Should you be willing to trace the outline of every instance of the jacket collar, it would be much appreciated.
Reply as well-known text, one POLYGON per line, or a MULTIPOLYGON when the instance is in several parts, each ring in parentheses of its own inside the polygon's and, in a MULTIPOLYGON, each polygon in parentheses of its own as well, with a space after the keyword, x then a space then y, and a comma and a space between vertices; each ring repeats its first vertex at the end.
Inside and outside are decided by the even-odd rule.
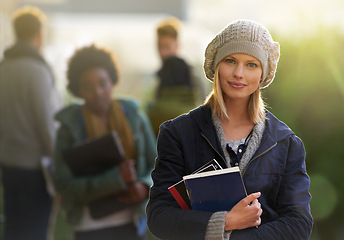
MULTIPOLYGON (((76 140, 81 140, 87 137, 85 123, 83 116, 82 109, 82 104, 72 104, 60 110, 55 116, 55 119, 59 122, 66 127, 76 140)), ((129 99, 118 99, 122 106, 125 113, 128 117, 128 121, 132 129, 135 133, 137 130, 138 124, 136 124, 137 118, 135 117, 129 117, 130 115, 135 116, 135 115, 139 108, 139 106, 137 102, 133 100, 129 99)))
POLYGON ((212 121, 211 114, 211 109, 208 105, 203 105, 195 109, 190 112, 190 115, 193 120, 200 129, 202 133, 210 142, 214 144, 214 143, 218 142, 218 138, 213 124, 212 121))
POLYGON ((263 135, 260 146, 256 152, 253 157, 254 158, 262 154, 263 154, 276 145, 280 141, 292 135, 294 135, 294 132, 284 123, 279 120, 272 114, 268 111, 267 110, 266 116, 267 118, 263 135))
POLYGON ((10 59, 24 57, 31 57, 36 59, 46 64, 46 62, 42 56, 40 55, 39 51, 28 43, 24 41, 18 41, 11 47, 4 52, 4 55, 6 59, 10 59))
MULTIPOLYGON (((261 142, 259 147, 253 156, 254 158, 263 154, 268 151, 275 146, 278 142, 287 137, 294 134, 288 126, 279 120, 272 114, 268 111, 266 111, 266 115, 267 119, 266 121, 265 128, 261 142)), ((212 122, 212 116, 211 109, 208 105, 203 105, 195 109, 190 112, 190 116, 199 128, 202 134, 224 159, 224 154, 214 126, 212 122)))
POLYGON ((266 125, 266 129, 265 134, 271 136, 272 139, 277 142, 282 140, 291 135, 294 135, 294 132, 284 123, 279 120, 272 114, 268 111, 266 116, 267 118, 266 125))
MULTIPOLYGON (((190 114, 191 117, 195 122, 201 130, 204 135, 214 140, 213 138, 216 137, 216 132, 214 126, 213 126, 211 109, 208 105, 202 105, 201 106, 191 111, 190 114)), ((264 133, 263 138, 268 136, 272 138, 272 142, 273 141, 277 142, 283 139, 289 135, 294 134, 290 128, 284 123, 277 119, 273 114, 266 110, 266 124, 264 133)))
POLYGON ((18 41, 11 47, 4 52, 4 58, 10 60, 8 59, 13 59, 25 57, 29 57, 35 59, 40 62, 46 66, 49 73, 54 84, 54 77, 49 66, 45 60, 36 48, 35 48, 27 42, 23 41, 18 41))
POLYGON ((223 167, 226 167, 226 163, 223 150, 221 146, 221 144, 216 132, 214 125, 212 121, 212 112, 210 107, 206 105, 201 105, 201 106, 195 109, 190 112, 190 116, 199 128, 203 136, 214 149, 222 158, 224 163, 223 167))
POLYGON ((72 104, 59 111, 55 116, 55 119, 68 129, 69 131, 72 135, 75 140, 80 140, 86 138, 86 131, 85 124, 83 119, 82 110, 82 105, 78 104, 72 104))

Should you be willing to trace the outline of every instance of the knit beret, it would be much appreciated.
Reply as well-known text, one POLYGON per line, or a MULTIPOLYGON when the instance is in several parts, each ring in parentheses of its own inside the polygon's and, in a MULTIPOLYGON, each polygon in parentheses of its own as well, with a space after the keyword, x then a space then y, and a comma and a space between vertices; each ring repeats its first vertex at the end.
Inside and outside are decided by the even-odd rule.
POLYGON ((243 53, 248 54, 258 59, 262 66, 263 72, 261 88, 265 88, 273 81, 275 74, 280 54, 279 42, 274 42, 268 30, 263 26, 255 21, 247 20, 238 20, 233 22, 217 35, 208 45, 205 52, 204 69, 206 76, 209 80, 213 81, 216 67, 224 58, 231 54, 238 53, 243 53))

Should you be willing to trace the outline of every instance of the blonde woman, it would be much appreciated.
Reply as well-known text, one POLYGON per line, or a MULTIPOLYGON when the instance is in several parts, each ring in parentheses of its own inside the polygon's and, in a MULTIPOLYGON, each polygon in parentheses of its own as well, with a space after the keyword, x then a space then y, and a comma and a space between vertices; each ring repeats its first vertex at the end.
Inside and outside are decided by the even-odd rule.
POLYGON ((250 20, 239 20, 232 23, 214 38, 206 49, 204 67, 207 78, 213 81, 213 91, 203 105, 187 114, 165 123, 161 126, 158 141, 158 156, 152 176, 154 183, 151 189, 147 210, 149 227, 152 233, 163 239, 309 239, 313 222, 309 206, 311 198, 309 191, 310 182, 305 167, 305 150, 302 142, 289 128, 266 109, 262 100, 260 89, 266 87, 273 81, 280 53, 278 43, 274 42, 268 30, 260 24, 250 20), (231 209, 219 212, 209 212, 190 210, 182 210, 168 191, 168 187, 177 182, 185 175, 190 174, 204 164, 214 158, 225 168, 239 166, 248 195, 231 209))

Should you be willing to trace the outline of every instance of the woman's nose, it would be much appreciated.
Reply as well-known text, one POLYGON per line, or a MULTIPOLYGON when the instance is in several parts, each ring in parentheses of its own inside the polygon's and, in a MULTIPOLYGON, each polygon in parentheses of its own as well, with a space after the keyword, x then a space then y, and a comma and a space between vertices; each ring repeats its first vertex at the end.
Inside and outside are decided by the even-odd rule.
POLYGON ((234 72, 234 77, 240 79, 242 79, 244 76, 243 66, 239 65, 237 65, 234 72))
POLYGON ((103 95, 103 91, 101 87, 94 87, 93 91, 93 95, 96 97, 99 97, 103 95))

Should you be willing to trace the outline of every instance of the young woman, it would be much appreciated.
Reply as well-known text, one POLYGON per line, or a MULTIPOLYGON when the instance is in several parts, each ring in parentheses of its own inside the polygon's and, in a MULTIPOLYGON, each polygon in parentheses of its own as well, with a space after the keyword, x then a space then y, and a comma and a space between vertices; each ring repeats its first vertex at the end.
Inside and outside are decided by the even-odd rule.
POLYGON ((57 189, 62 196, 63 206, 67 212, 68 220, 75 230, 75 240, 100 239, 104 240, 123 239, 142 239, 146 225, 144 210, 146 200, 148 196, 148 189, 152 182, 150 175, 153 168, 156 155, 156 145, 154 133, 147 118, 139 110, 138 104, 134 100, 112 99, 113 86, 118 82, 118 69, 110 52, 92 45, 77 50, 70 60, 68 67, 68 88, 75 95, 85 100, 83 105, 76 104, 67 107, 57 114, 56 118, 61 124, 58 133, 55 158, 56 162, 55 180, 57 189), (64 161, 64 152, 75 144, 83 140, 102 136, 113 130, 117 131, 123 146, 126 160, 119 165, 97 175, 74 176, 64 161), (92 216, 90 209, 90 203, 108 196, 117 194, 120 202, 128 203, 128 207, 116 212, 110 211, 101 218, 92 216))
POLYGON ((152 176, 154 184, 151 189, 149 202, 147 207, 148 225, 152 233, 163 239, 296 239, 309 239, 313 222, 309 206, 311 198, 309 191, 310 182, 305 167, 305 150, 302 142, 287 126, 266 110, 259 90, 268 86, 274 78, 279 56, 279 44, 273 41, 269 32, 261 25, 253 21, 239 20, 232 23, 214 38, 206 49, 204 67, 206 75, 213 83, 213 91, 203 105, 187 114, 165 123, 161 126, 158 141, 158 156, 152 176), (182 210, 169 192, 168 187, 181 180, 183 176, 191 173, 212 159, 217 159, 223 168, 239 166, 248 195, 228 211, 210 212, 190 210, 182 210))

